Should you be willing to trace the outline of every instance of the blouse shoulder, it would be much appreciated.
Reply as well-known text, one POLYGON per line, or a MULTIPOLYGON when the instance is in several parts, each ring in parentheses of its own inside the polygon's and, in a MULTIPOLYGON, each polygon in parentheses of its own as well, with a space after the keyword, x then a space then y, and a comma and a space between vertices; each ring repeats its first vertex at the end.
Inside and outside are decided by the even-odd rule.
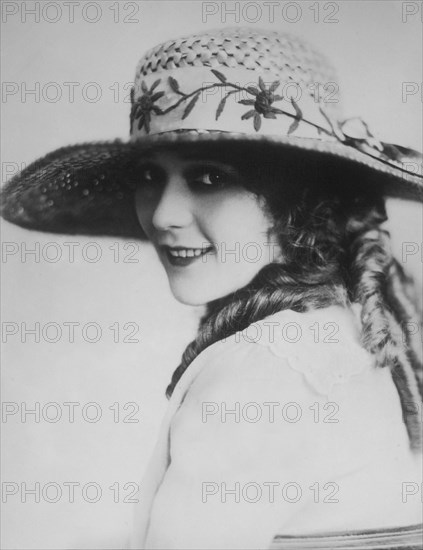
MULTIPOLYGON (((282 366, 300 374, 314 392, 327 396, 331 393, 336 385, 348 383, 352 378, 360 375, 366 376, 374 363, 373 357, 360 345, 360 329, 359 310, 355 308, 350 310, 335 306, 301 313, 290 310, 280 311, 248 326, 246 329, 214 344, 206 364, 214 363, 213 374, 217 373, 215 369, 221 367, 227 380, 234 376, 234 381, 239 381, 239 377, 248 378, 261 378, 269 376, 275 365, 279 371, 282 366)), ((276 372, 271 373, 276 376, 276 372)))
POLYGON ((275 355, 286 360, 289 367, 302 374, 309 384, 318 394, 329 395, 337 384, 345 384, 357 375, 367 375, 374 363, 374 359, 370 353, 363 348, 360 341, 361 323, 359 315, 360 309, 358 305, 349 309, 336 306, 300 313, 290 310, 280 311, 248 327, 243 332, 243 338, 252 339, 257 344, 268 349, 275 355))

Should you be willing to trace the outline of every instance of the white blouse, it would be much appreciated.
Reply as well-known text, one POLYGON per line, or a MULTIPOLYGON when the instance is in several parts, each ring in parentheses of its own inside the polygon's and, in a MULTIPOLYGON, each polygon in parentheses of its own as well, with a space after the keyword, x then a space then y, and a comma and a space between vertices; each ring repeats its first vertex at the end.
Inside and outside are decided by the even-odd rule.
POLYGON ((276 313, 205 349, 186 370, 172 395, 155 450, 140 489, 140 502, 135 509, 131 548, 166 549, 248 549, 269 548, 274 535, 291 535, 331 531, 401 526, 421 522, 422 455, 411 451, 398 394, 388 368, 376 368, 372 356, 360 346, 359 309, 328 308, 302 313, 287 310, 276 313))

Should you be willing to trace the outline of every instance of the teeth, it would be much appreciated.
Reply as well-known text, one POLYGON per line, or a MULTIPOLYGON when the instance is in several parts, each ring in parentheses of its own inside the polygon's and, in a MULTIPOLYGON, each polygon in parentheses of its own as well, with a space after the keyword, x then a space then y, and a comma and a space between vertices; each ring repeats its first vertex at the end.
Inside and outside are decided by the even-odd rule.
POLYGON ((169 249, 170 254, 174 257, 197 257, 207 250, 206 248, 202 249, 191 249, 177 250, 173 250, 169 249))

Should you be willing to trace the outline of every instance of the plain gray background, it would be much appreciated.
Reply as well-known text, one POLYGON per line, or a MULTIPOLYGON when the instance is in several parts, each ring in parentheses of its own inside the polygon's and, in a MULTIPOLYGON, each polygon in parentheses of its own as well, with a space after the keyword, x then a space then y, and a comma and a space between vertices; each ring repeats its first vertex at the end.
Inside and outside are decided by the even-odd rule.
MULTIPOLYGON (((24 263, 18 255, 3 257, 3 322, 34 324, 76 322, 81 324, 96 322, 104 331, 99 343, 85 342, 78 327, 72 344, 65 333, 58 343, 23 341, 19 332, 3 345, 3 400, 33 409, 35 404, 58 403, 64 415, 56 424, 41 418, 38 424, 30 414, 23 423, 18 414, 3 418, 3 482, 47 485, 76 481, 75 502, 70 504, 66 490, 57 503, 48 502, 42 495, 38 504, 31 495, 23 503, 21 490, 3 505, 3 548, 117 548, 123 545, 129 528, 132 505, 121 501, 132 492, 123 485, 140 480, 166 406, 164 389, 186 346, 194 335, 201 309, 182 306, 171 297, 164 273, 149 245, 140 243, 133 263, 125 263, 124 241, 34 233, 2 222, 2 242, 15 243, 20 251, 53 242, 64 254, 56 264, 30 255, 24 263), (138 343, 114 343, 111 324, 138 323, 138 343), (133 410, 121 408, 128 402, 138 403, 137 423, 114 422, 111 407, 116 402, 124 416, 133 410), (102 488, 102 496, 96 504, 82 499, 81 486, 92 481, 102 488), (81 407, 92 401, 101 407, 102 417, 96 424, 85 421, 81 414, 81 407), (103 254, 96 264, 85 261, 80 250, 94 239, 103 254), (75 423, 68 422, 65 401, 82 404, 75 411, 75 423), (69 262, 64 242, 78 242, 73 263, 69 262), (121 492, 117 504, 109 487, 118 482, 121 492), (110 245, 123 254, 117 263, 110 245)), ((72 23, 64 6, 61 18, 53 5, 46 13, 50 21, 42 20, 44 2, 40 2, 40 23, 24 11, 23 4, 34 8, 34 2, 2 2, 17 14, 2 16, 2 184, 15 167, 26 164, 58 147, 79 142, 127 137, 129 124, 128 95, 136 64, 145 50, 164 40, 208 28, 234 25, 233 15, 223 20, 222 2, 214 3, 219 12, 204 21, 202 1, 123 2, 97 2, 101 9, 99 21, 89 23, 100 13, 85 2, 74 3, 75 17, 72 23), (101 96, 97 102, 85 100, 82 91, 90 81, 98 85, 84 90, 91 100, 100 88, 101 96), (69 101, 69 82, 76 82, 74 101, 69 101), (39 98, 23 92, 39 86, 39 98), (62 95, 56 103, 51 100, 58 89, 62 95), (135 22, 124 22, 130 16, 135 22)), ((284 12, 287 2, 276 2, 275 21, 270 23, 264 3, 252 2, 243 25, 290 31, 307 38, 327 54, 338 68, 346 115, 364 117, 379 138, 421 149, 421 3, 389 1, 338 1, 337 24, 323 21, 332 11, 327 2, 319 2, 319 22, 315 22, 316 2, 300 2, 302 16, 293 24, 294 11, 284 12), (420 90, 403 101, 404 82, 420 90), (255 23, 251 23, 259 5, 263 16, 255 23), (416 8, 420 12, 402 19, 416 8)), ((417 253, 407 256, 405 266, 421 283, 422 206, 390 200, 391 226, 396 254, 399 259, 405 242, 417 253)), ((53 488, 47 498, 54 498, 53 488)), ((226 2, 233 9, 235 2, 226 2)))

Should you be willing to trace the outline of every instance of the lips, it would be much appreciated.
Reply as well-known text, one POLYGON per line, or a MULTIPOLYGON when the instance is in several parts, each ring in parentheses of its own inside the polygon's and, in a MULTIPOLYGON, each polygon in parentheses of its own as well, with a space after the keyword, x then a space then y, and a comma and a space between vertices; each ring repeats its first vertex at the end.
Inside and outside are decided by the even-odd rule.
POLYGON ((203 254, 207 251, 211 249, 211 247, 192 248, 176 247, 170 247, 166 250, 174 257, 197 257, 203 254))
POLYGON ((179 246, 175 247, 165 246, 167 245, 161 247, 165 254, 169 262, 170 263, 175 266, 182 266, 189 265, 208 253, 214 248, 212 246, 194 247, 192 248, 179 246))

